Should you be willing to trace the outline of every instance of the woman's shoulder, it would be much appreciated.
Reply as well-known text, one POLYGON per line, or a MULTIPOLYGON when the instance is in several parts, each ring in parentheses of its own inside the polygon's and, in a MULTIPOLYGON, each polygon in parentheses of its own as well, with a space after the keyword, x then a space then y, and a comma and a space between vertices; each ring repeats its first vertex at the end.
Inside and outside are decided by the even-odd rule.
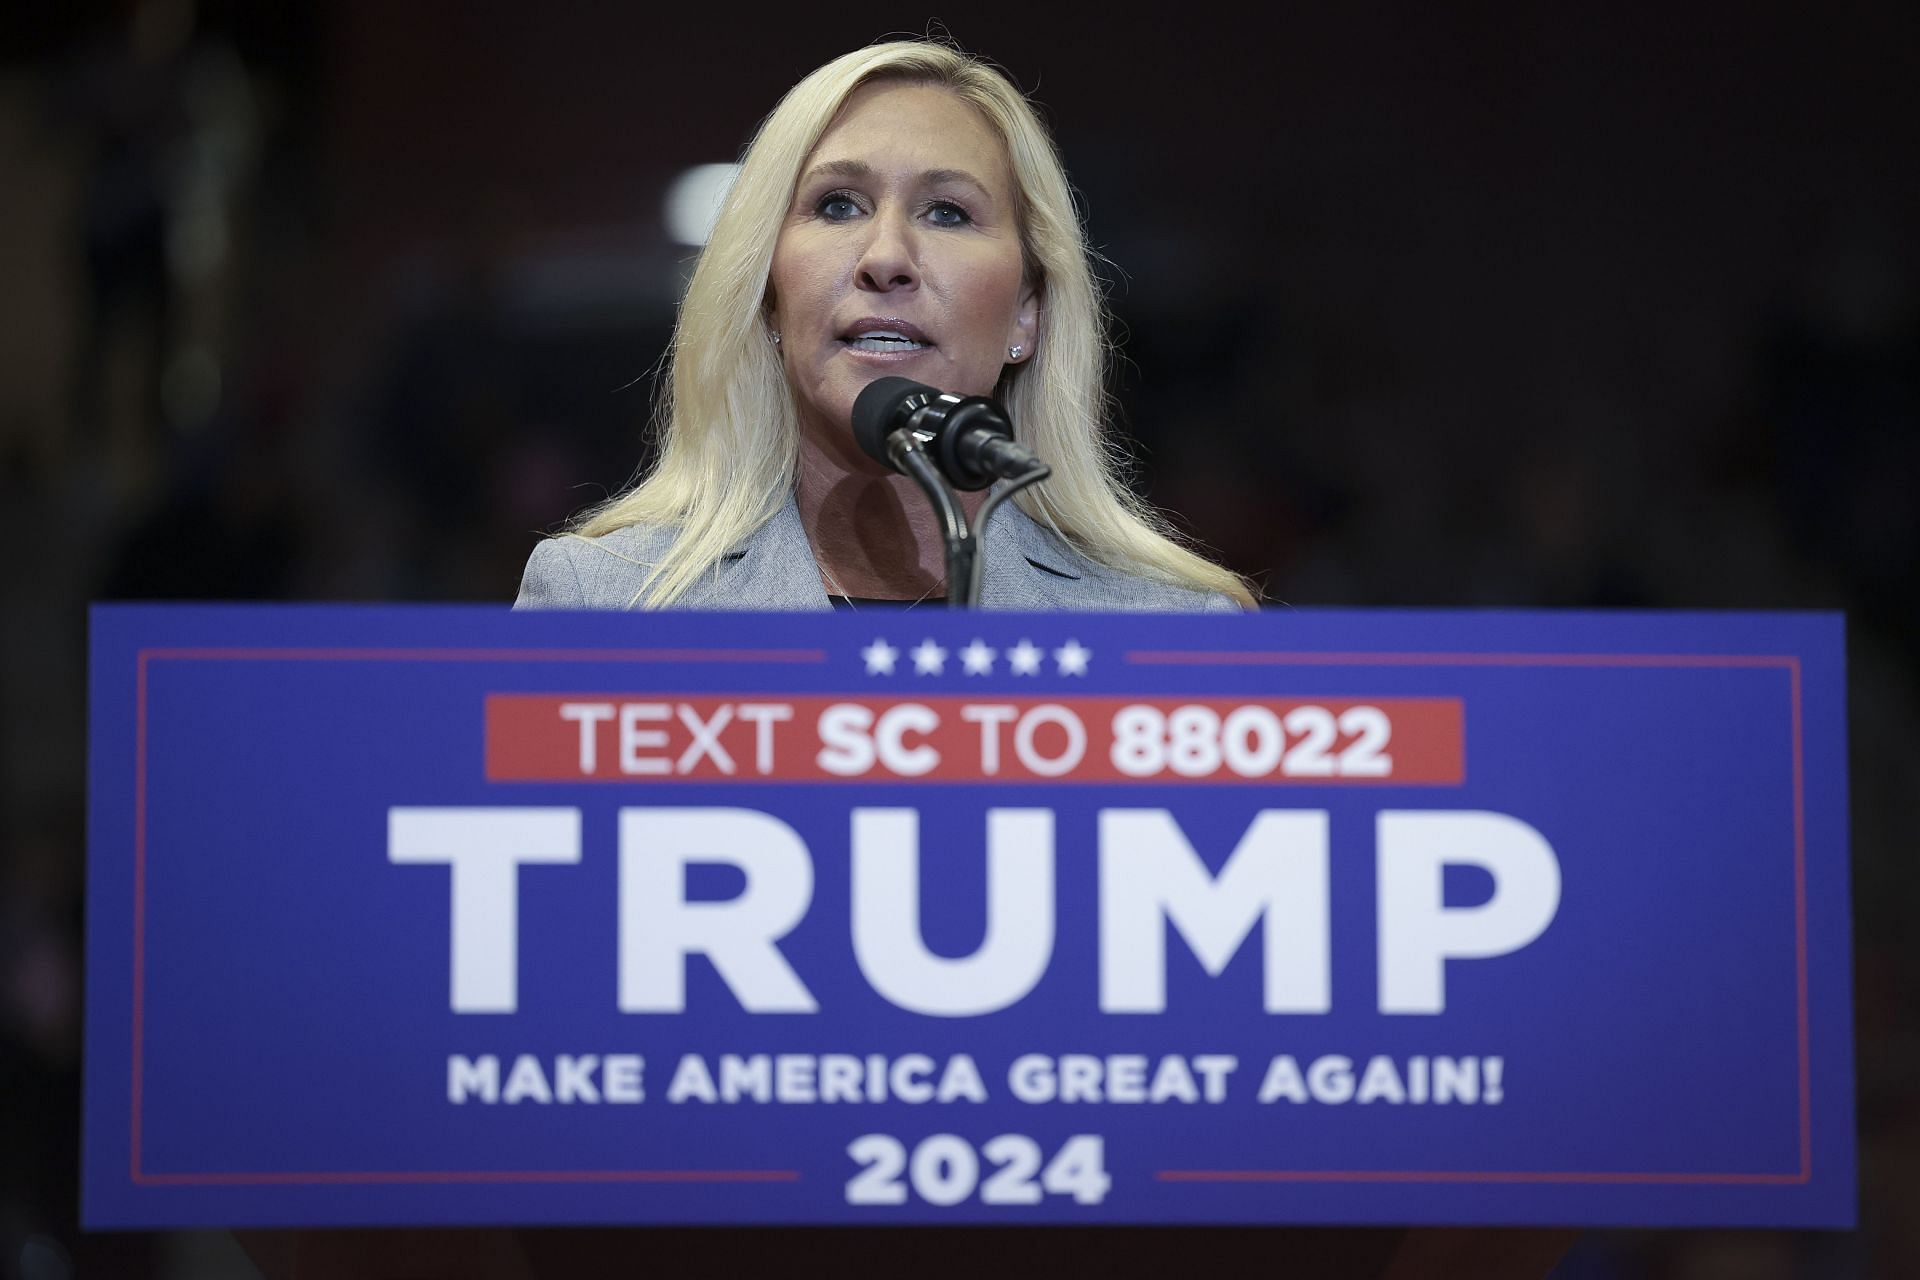
POLYGON ((1080 556, 1098 600, 1080 607, 1118 611, 1186 613, 1242 613, 1244 608, 1228 594, 1192 586, 1170 583, 1134 572, 1103 565, 1080 556))
POLYGON ((634 524, 592 537, 568 533, 542 540, 530 555, 515 604, 515 609, 625 609, 632 606, 673 539, 675 531, 663 526, 634 524))

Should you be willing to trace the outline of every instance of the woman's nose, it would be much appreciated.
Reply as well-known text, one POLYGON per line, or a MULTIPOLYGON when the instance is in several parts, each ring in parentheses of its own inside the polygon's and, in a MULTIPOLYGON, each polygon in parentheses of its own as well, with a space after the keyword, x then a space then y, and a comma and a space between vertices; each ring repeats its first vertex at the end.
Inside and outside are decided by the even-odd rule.
POLYGON ((904 214, 884 211, 871 219, 871 233, 858 263, 857 281, 860 288, 877 292, 887 292, 917 286, 918 274, 915 248, 908 217, 904 214))

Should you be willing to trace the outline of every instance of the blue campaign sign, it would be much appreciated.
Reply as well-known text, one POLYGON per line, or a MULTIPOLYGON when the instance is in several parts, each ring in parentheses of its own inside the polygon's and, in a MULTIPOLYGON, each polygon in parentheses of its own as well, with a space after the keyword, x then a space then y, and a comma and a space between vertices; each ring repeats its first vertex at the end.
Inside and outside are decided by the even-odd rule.
POLYGON ((1523 1223, 1851 1225, 1854 1208, 1842 624, 1831 615, 1293 612, 1224 619, 875 611, 830 615, 512 615, 501 609, 101 606, 94 609, 84 1215, 89 1226, 712 1223, 1523 1223))

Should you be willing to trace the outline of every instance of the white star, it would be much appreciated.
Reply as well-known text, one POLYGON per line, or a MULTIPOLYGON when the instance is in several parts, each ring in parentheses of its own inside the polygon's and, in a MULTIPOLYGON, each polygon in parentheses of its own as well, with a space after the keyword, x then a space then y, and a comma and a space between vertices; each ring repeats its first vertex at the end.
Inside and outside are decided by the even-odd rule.
POLYGON ((985 645, 981 639, 975 638, 968 646, 959 652, 967 676, 991 674, 996 654, 995 650, 985 645))
POLYGON ((936 644, 930 637, 910 651, 914 662, 916 675, 933 674, 942 674, 947 651, 936 644))
POLYGON ((1063 647, 1054 651, 1058 674, 1067 675, 1084 676, 1087 672, 1091 651, 1079 644, 1077 640, 1069 638, 1063 647))
POLYGON ((871 675, 894 675, 896 660, 900 651, 890 645, 882 638, 876 638, 873 643, 860 651, 866 665, 866 674, 871 675))
POLYGON ((1007 652, 1011 673, 1016 676, 1033 676, 1039 672, 1044 652, 1027 638, 1023 638, 1007 652))

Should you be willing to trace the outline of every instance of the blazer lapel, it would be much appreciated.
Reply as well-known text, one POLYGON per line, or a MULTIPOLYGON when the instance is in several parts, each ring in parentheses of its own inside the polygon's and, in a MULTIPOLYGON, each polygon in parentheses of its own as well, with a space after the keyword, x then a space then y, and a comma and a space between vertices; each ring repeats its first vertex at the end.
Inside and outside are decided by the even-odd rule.
POLYGON ((986 560, 981 593, 981 606, 999 610, 1044 611, 1084 606, 1088 586, 1077 559, 1065 553, 1057 538, 1010 502, 1000 507, 987 529, 983 550, 986 560))

